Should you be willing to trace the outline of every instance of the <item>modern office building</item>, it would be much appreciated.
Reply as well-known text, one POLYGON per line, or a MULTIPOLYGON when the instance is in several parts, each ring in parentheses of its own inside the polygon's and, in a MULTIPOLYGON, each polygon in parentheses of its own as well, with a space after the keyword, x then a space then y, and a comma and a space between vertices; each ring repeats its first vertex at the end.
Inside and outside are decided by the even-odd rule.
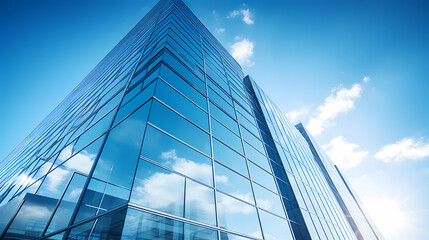
POLYGON ((249 76, 245 76, 237 63, 181 0, 161 0, 30 135, 0 164, 0 239, 128 239, 229 240, 262 239, 268 240, 311 239, 382 239, 341 174, 307 132, 302 125, 293 125, 249 76))

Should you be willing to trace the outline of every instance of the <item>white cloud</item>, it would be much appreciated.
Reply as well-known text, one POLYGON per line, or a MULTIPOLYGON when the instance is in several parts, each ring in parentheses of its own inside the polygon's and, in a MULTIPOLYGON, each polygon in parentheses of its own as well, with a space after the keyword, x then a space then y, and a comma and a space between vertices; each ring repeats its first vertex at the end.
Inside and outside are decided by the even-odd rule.
POLYGON ((303 119, 301 118, 305 118, 308 113, 310 112, 310 108, 308 107, 302 107, 302 108, 288 112, 284 115, 293 123, 297 123, 297 121, 302 121, 303 119))
POLYGON ((245 66, 250 67, 254 65, 254 63, 251 59, 254 53, 254 48, 255 42, 253 42, 245 38, 241 40, 237 40, 240 38, 236 38, 236 42, 231 46, 231 55, 236 59, 238 63, 245 66))
POLYGON ((35 204, 29 204, 23 206, 19 213, 21 218, 23 218, 24 219, 19 219, 23 222, 30 222, 34 221, 47 219, 52 213, 52 210, 47 207, 48 206, 43 206, 35 204))
POLYGON ((407 160, 418 160, 423 159, 429 157, 429 142, 422 139, 417 139, 419 140, 409 138, 405 138, 401 140, 389 145, 383 146, 378 153, 375 154, 375 158, 387 163, 390 162, 397 162, 407 160))
POLYGON ((242 214, 246 215, 251 214, 255 211, 253 207, 247 204, 245 204, 231 197, 221 194, 220 193, 217 197, 219 209, 218 207, 218 211, 222 214, 221 215, 226 213, 231 214, 239 213, 242 214))
POLYGON ((249 25, 253 25, 254 24, 254 20, 250 18, 252 17, 250 12, 249 9, 245 9, 247 10, 240 10, 243 15, 243 19, 242 19, 245 23, 249 25))
POLYGON ((73 148, 74 144, 70 144, 64 148, 60 153, 58 157, 59 160, 64 161, 68 159, 68 158, 72 156, 73 152, 73 148))
POLYGON ((67 199, 73 198, 71 199, 77 200, 78 196, 79 197, 82 190, 81 188, 75 188, 77 189, 73 189, 67 197, 67 199))
POLYGON ((238 10, 231 11, 227 18, 235 18, 237 16, 242 15, 242 21, 249 25, 253 25, 254 24, 254 20, 252 14, 251 14, 249 9, 242 9, 238 10))
POLYGON ((21 184, 25 186, 26 185, 30 182, 34 182, 36 180, 24 173, 21 173, 17 178, 18 184, 19 185, 21 184))
POLYGON ((333 162, 341 169, 349 169, 354 167, 358 165, 368 153, 367 151, 358 151, 355 149, 359 148, 359 145, 352 143, 346 141, 343 137, 344 136, 340 136, 332 139, 330 143, 322 146, 325 150, 333 162))
POLYGON ((266 199, 256 199, 257 205, 262 208, 267 210, 271 210, 272 206, 273 205, 271 201, 266 199))
POLYGON ((366 83, 370 81, 371 80, 369 76, 365 76, 363 79, 363 82, 366 83))
POLYGON ((320 135, 324 129, 335 124, 336 123, 332 121, 341 113, 345 113, 354 108, 354 104, 355 100, 361 96, 362 88, 360 84, 355 84, 352 88, 348 89, 341 86, 333 89, 331 94, 326 98, 324 103, 317 107, 315 116, 310 119, 307 128, 313 135, 320 135))
POLYGON ((150 207, 158 210, 161 209, 176 209, 181 205, 181 201, 183 201, 183 194, 184 178, 176 174, 170 173, 171 174, 161 173, 158 172, 145 179, 139 179, 133 192, 134 196, 133 198, 135 203, 150 207))
POLYGON ((64 166, 68 167, 70 169, 80 171, 80 172, 88 174, 93 164, 94 160, 96 156, 97 155, 89 153, 85 150, 82 150, 82 151, 76 154, 66 162, 65 161, 64 166))
POLYGON ((59 193, 63 190, 64 184, 65 181, 69 179, 70 173, 71 175, 70 171, 63 169, 60 166, 53 171, 48 174, 45 179, 44 184, 46 183, 47 184, 46 189, 52 193, 59 193))
POLYGON ((176 171, 184 174, 199 180, 205 183, 210 184, 212 183, 212 168, 210 165, 203 163, 198 163, 188 159, 178 156, 175 149, 169 150, 171 151, 161 153, 161 158, 168 160, 173 160, 171 168, 176 171))
POLYGON ((215 176, 215 179, 217 183, 221 183, 227 185, 229 184, 229 181, 227 176, 215 176))
POLYGON ((230 12, 229 16, 226 18, 233 18, 240 14, 241 13, 237 10, 233 10, 235 11, 230 12))
POLYGON ((220 34, 224 32, 225 32, 225 28, 216 28, 216 33, 220 34))

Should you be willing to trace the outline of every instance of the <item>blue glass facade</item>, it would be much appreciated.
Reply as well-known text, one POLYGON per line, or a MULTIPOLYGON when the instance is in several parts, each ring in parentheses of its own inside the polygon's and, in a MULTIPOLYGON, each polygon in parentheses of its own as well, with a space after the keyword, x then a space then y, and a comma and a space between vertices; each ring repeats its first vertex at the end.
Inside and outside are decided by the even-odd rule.
POLYGON ((181 0, 161 0, 30 135, 0 164, 0 233, 2 239, 264 239, 383 239, 363 211, 360 204, 342 176, 302 127, 292 125, 251 78, 244 75, 240 66, 202 24, 181 0))

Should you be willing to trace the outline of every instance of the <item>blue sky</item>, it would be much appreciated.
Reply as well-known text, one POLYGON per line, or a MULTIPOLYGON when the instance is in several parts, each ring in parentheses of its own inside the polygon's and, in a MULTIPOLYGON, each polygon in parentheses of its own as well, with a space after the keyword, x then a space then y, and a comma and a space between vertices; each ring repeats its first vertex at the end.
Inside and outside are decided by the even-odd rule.
MULTIPOLYGON (((426 94, 429 89, 429 3, 422 1, 259 1, 254 0, 234 1, 218 0, 194 1, 184 0, 191 9, 227 49, 242 63, 244 72, 250 74, 292 120, 303 122, 321 145, 333 156, 333 161, 338 164, 388 239, 426 239, 429 234, 429 190, 426 184, 429 180, 429 99, 426 94)), ((2 114, 0 121, 0 159, 4 159, 60 102, 148 11, 157 2, 153 0, 137 1, 55 1, 49 0, 37 2, 26 0, 19 1, 3 0, 0 4, 0 28, 2 32, 0 39, 0 107, 2 114)))

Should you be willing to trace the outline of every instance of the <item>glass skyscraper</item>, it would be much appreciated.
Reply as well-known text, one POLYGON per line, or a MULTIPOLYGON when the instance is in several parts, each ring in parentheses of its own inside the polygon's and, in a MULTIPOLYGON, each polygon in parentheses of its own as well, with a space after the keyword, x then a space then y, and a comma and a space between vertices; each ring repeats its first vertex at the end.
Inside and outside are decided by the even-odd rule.
POLYGON ((268 240, 311 239, 383 239, 363 209, 359 201, 339 171, 315 142, 302 125, 294 126, 250 77, 244 75, 240 66, 186 6, 181 0, 161 0, 30 135, 0 163, 0 239, 132 239, 227 240, 264 239, 268 240))

